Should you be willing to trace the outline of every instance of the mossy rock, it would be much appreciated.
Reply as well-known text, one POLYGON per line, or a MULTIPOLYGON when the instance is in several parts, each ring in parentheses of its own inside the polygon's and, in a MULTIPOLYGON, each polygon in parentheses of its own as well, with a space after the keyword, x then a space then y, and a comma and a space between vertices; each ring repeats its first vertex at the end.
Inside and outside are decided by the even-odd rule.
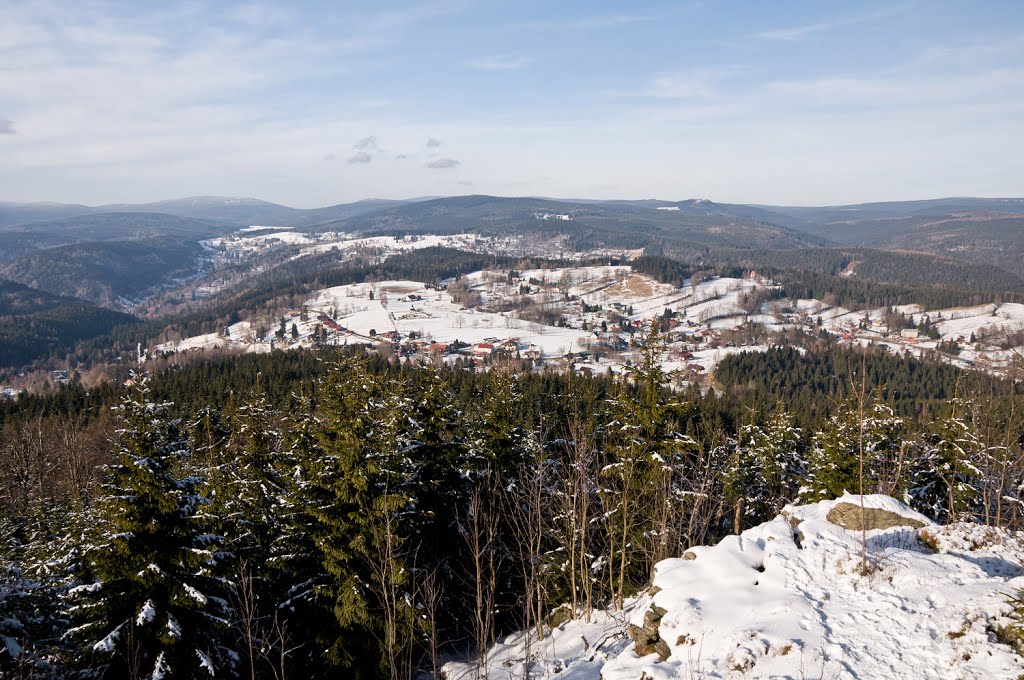
POLYGON ((850 530, 883 530, 895 527, 901 527, 924 528, 926 524, 918 520, 906 517, 897 513, 877 508, 862 508, 858 505, 850 503, 837 503, 827 514, 827 521, 850 530))
POLYGON ((546 622, 550 628, 556 628, 567 622, 571 619, 571 609, 567 606, 561 606, 556 608, 548 614, 546 622))

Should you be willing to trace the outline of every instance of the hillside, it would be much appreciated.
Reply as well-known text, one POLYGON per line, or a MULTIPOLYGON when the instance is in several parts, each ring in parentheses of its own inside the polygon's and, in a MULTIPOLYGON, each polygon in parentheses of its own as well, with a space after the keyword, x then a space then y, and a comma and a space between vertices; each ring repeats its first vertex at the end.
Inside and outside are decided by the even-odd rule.
MULTIPOLYGON (((971 524, 935 526, 926 518, 887 496, 865 496, 867 571, 861 568, 860 495, 808 506, 788 506, 779 517, 708 547, 693 547, 681 558, 658 562, 650 591, 627 602, 622 612, 597 612, 591 622, 572 621, 553 628, 544 640, 529 639, 520 632, 495 645, 488 654, 487 669, 490 678, 573 678, 577 680, 634 680, 638 678, 826 677, 831 678, 1012 678, 1024 673, 1024 660, 1001 640, 1000 628, 1010 624, 1008 594, 1024 586, 1021 567, 1024 551, 1019 535, 971 524)), ((474 678, 472 664, 452 662, 445 667, 450 680, 474 678)))
POLYGON ((445 234, 466 232, 488 235, 502 235, 512 232, 534 234, 545 237, 566 236, 568 247, 583 248, 599 246, 636 248, 671 243, 682 243, 699 247, 720 247, 740 243, 750 247, 775 248, 809 247, 823 243, 821 239, 748 216, 718 209, 708 202, 698 202, 689 209, 663 210, 662 206, 648 207, 643 205, 586 203, 532 198, 507 198, 487 196, 462 196, 428 200, 376 211, 349 219, 325 223, 317 227, 322 230, 337 230, 370 234, 397 234, 424 233, 445 234))
POLYGON ((908 224, 897 224, 892 236, 877 242, 886 246, 927 252, 949 256, 987 266, 996 266, 1020 275, 1024 275, 1024 216, 1011 216, 992 213, 964 213, 932 219, 907 220, 908 224))
POLYGON ((110 332, 115 325, 131 322, 135 319, 128 315, 99 307, 80 300, 54 295, 13 282, 0 280, 0 368, 23 366, 58 351, 66 351, 79 340, 110 332))
POLYGON ((85 205, 44 202, 28 203, 0 202, 0 229, 15 225, 64 219, 92 212, 96 209, 85 205))
POLYGON ((874 283, 916 287, 933 287, 992 292, 1024 291, 1024 278, 1008 270, 984 264, 957 259, 945 252, 928 253, 914 252, 916 243, 908 242, 899 244, 906 249, 898 251, 875 248, 827 248, 776 250, 722 250, 711 254, 708 258, 719 263, 758 269, 798 270, 874 283))
POLYGON ((982 211, 1024 215, 1024 198, 994 198, 948 197, 944 198, 910 201, 897 201, 827 206, 800 207, 792 206, 754 206, 793 221, 792 225, 824 225, 908 217, 946 215, 961 212, 982 211))
POLYGON ((311 209, 299 209, 251 198, 236 198, 209 196, 197 196, 135 204, 111 204, 96 206, 54 203, 0 203, 0 230, 23 225, 60 221, 75 218, 81 221, 91 217, 107 216, 125 213, 150 213, 236 227, 257 224, 272 225, 305 226, 347 218, 421 199, 399 200, 369 199, 311 209))
POLYGON ((996 266, 1019 275, 1024 273, 1024 215, 990 211, 962 211, 937 214, 919 214, 903 216, 873 216, 865 218, 851 215, 833 221, 834 214, 824 221, 806 224, 800 228, 810 234, 842 244, 922 252, 988 266, 996 266))
POLYGON ((149 288, 167 283, 173 279, 194 273, 197 262, 203 251, 200 245, 194 241, 166 237, 131 241, 100 241, 61 246, 33 252, 0 266, 0 276, 54 294, 78 298, 109 307, 117 307, 122 299, 136 299, 149 288))
POLYGON ((193 219, 152 212, 127 212, 123 213, 100 213, 80 215, 61 219, 10 226, 0 228, 0 262, 12 260, 27 253, 43 249, 80 243, 115 240, 122 241, 157 238, 196 242, 225 232, 225 227, 193 219))

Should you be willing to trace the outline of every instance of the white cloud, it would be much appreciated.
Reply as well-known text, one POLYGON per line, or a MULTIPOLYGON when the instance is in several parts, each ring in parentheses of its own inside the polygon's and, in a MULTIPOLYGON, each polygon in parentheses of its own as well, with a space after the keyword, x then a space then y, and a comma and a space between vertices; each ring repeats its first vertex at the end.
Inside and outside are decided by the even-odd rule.
POLYGON ((527 30, 549 32, 582 31, 609 29, 636 24, 648 23, 661 20, 663 16, 648 14, 623 14, 619 13, 572 18, 545 20, 535 20, 513 24, 511 28, 515 30, 527 30))
MULTIPOLYGON (((977 193, 1019 194, 1024 155, 1018 120, 1024 112, 1024 69, 1014 60, 1022 43, 978 36, 973 50, 954 43, 879 71, 810 64, 791 69, 760 68, 751 52, 742 52, 749 66, 729 66, 727 55, 714 55, 685 69, 665 60, 645 75, 623 69, 619 79, 632 85, 603 98, 592 92, 611 78, 605 71, 576 91, 560 84, 555 92, 539 72, 516 104, 498 110, 488 103, 489 91, 460 100, 429 99, 415 88, 374 89, 372 79, 410 58, 403 50, 385 51, 399 32, 451 9, 450 5, 348 21, 348 17, 324 18, 332 30, 283 18, 278 26, 251 7, 225 25, 200 4, 177 7, 161 15, 129 5, 142 14, 103 18, 70 4, 0 3, 0 101, 3 105, 0 141, 0 200, 62 200, 92 203, 149 200, 191 194, 249 195, 309 207, 372 196, 399 197, 464 193, 457 172, 423 172, 426 162, 438 170, 472 168, 473 189, 484 193, 609 197, 706 195, 718 200, 807 203, 977 193), (367 161, 325 163, 325 149, 338 149, 339 162, 365 153, 367 161), (424 141, 445 139, 444 152, 424 141), (356 139, 366 147, 342 150, 356 139)), ((515 53, 494 56, 489 66, 521 67, 528 61, 515 53)), ((466 54, 448 55, 458 65, 466 54)))
POLYGON ((529 64, 531 60, 520 55, 514 54, 497 55, 485 56, 471 60, 466 64, 471 68, 481 70, 517 70, 529 64))
POLYGON ((354 145, 355 149, 367 151, 374 151, 378 149, 376 136, 367 136, 357 141, 354 145))
POLYGON ((810 35, 888 18, 908 10, 909 5, 897 5, 880 11, 845 17, 829 21, 817 22, 754 33, 754 37, 766 40, 785 41, 798 41, 810 35))

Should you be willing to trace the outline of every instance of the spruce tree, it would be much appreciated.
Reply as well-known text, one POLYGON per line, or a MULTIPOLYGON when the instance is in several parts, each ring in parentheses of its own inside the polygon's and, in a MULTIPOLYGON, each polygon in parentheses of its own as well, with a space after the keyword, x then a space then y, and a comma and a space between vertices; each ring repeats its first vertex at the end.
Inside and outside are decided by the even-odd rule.
POLYGON ((213 466, 203 492, 211 501, 203 506, 199 516, 224 537, 224 548, 230 555, 230 579, 234 585, 231 599, 236 613, 233 629, 239 640, 236 646, 242 651, 244 664, 250 677, 263 662, 258 657, 268 657, 269 638, 276 637, 277 605, 285 599, 289 582, 277 563, 285 547, 280 539, 284 531, 282 512, 285 493, 278 432, 271 427, 276 416, 256 384, 254 394, 234 411, 227 440, 213 451, 213 466))
POLYGON ((622 605, 627 592, 647 581, 654 561, 666 556, 666 543, 674 507, 673 480, 685 465, 687 452, 695 448, 694 440, 679 431, 677 424, 685 407, 669 390, 671 375, 662 368, 661 357, 667 342, 654 321, 647 325, 639 360, 630 373, 633 385, 621 384, 613 398, 608 401, 604 432, 606 463, 602 471, 602 501, 609 516, 608 529, 613 573, 610 578, 616 607, 622 605))
POLYGON ((772 518, 797 495, 798 481, 805 473, 806 462, 801 449, 801 430, 795 426, 792 415, 780 403, 766 422, 747 425, 741 429, 736 450, 726 471, 725 485, 727 494, 736 508, 734 519, 734 528, 744 524, 755 524, 772 518))
POLYGON ((357 359, 344 358, 332 369, 322 388, 317 438, 324 459, 321 467, 309 482, 309 508, 312 518, 311 529, 329 579, 321 587, 342 632, 330 649, 330 655, 353 677, 371 677, 383 669, 390 670, 389 645, 397 644, 398 623, 381 625, 380 617, 401 617, 406 599, 399 595, 409 574, 404 562, 405 517, 410 501, 408 493, 409 461, 406 455, 406 408, 401 385, 370 374, 357 359))
POLYGON ((314 403, 306 394, 295 398, 285 425, 287 433, 282 453, 282 466, 288 472, 281 477, 284 489, 279 510, 281 534, 276 542, 277 550, 270 565, 279 573, 280 600, 276 604, 276 628, 280 634, 270 645, 276 658, 280 659, 282 652, 286 653, 285 665, 293 677, 315 677, 330 673, 335 663, 322 651, 329 650, 342 633, 332 610, 328 595, 331 578, 324 565, 322 530, 317 517, 320 513, 319 504, 328 501, 318 491, 326 482, 319 477, 330 474, 334 467, 325 459, 317 438, 318 424, 314 416, 314 403))
POLYGON ((815 434, 808 457, 808 473, 800 490, 801 502, 814 502, 838 498, 845 492, 855 493, 859 491, 859 439, 859 426, 856 419, 857 413, 854 403, 846 402, 840 410, 831 416, 824 427, 815 434))
POLYGON ((958 398, 954 398, 948 415, 937 423, 934 431, 925 437, 920 453, 913 462, 907 497, 913 507, 941 522, 956 521, 966 518, 979 509, 981 498, 979 487, 981 472, 976 463, 984 450, 968 418, 972 407, 971 402, 958 398))
POLYGON ((226 584, 218 575, 222 555, 218 550, 219 537, 208 534, 196 520, 197 508, 206 501, 196 493, 201 479, 176 475, 176 470, 191 452, 169 410, 170 404, 150 402, 146 379, 119 406, 121 421, 115 462, 108 468, 94 541, 85 552, 86 566, 95 579, 74 589, 75 614, 79 624, 72 632, 81 645, 81 662, 85 668, 106 678, 155 677, 208 677, 230 673, 238 655, 223 643, 230 612, 225 596, 226 584))
POLYGON ((66 677, 61 658, 69 651, 62 640, 68 624, 60 609, 61 598, 75 569, 73 539, 79 523, 76 515, 60 507, 48 505, 33 509, 26 517, 0 518, 0 678, 51 678, 66 677))

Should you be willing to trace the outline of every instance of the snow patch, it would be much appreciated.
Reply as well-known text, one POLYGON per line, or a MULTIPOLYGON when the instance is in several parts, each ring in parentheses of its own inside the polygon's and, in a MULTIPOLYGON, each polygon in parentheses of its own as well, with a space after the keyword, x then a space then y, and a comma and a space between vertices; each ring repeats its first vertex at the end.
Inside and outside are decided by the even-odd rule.
POLYGON ((151 599, 146 601, 139 613, 136 619, 136 626, 142 626, 151 622, 154 618, 156 614, 156 607, 151 599))
MULTIPOLYGON (((991 628, 1007 623, 1007 595, 1024 586, 1019 566, 1024 559, 1024 549, 1016 534, 969 525, 939 528, 894 498, 864 495, 863 506, 925 524, 921 530, 902 525, 864 533, 848 530, 827 520, 829 512, 839 504, 861 505, 861 496, 845 495, 839 499, 806 506, 788 506, 779 517, 712 546, 689 548, 685 557, 657 563, 651 593, 629 600, 622 612, 598 612, 590 624, 572 620, 550 632, 543 641, 532 640, 531 660, 527 660, 524 633, 512 636, 488 652, 488 678, 523 678, 528 666, 535 679, 624 680, 703 677, 712 678, 826 677, 831 678, 1010 678, 1024 674, 1024 659, 991 637, 991 628), (650 611, 669 654, 662 662, 657 653, 639 658, 625 632, 627 624, 643 626, 650 611), (862 550, 870 569, 861 570, 862 550)), ((473 664, 451 662, 444 667, 452 680, 473 677, 473 664)))

